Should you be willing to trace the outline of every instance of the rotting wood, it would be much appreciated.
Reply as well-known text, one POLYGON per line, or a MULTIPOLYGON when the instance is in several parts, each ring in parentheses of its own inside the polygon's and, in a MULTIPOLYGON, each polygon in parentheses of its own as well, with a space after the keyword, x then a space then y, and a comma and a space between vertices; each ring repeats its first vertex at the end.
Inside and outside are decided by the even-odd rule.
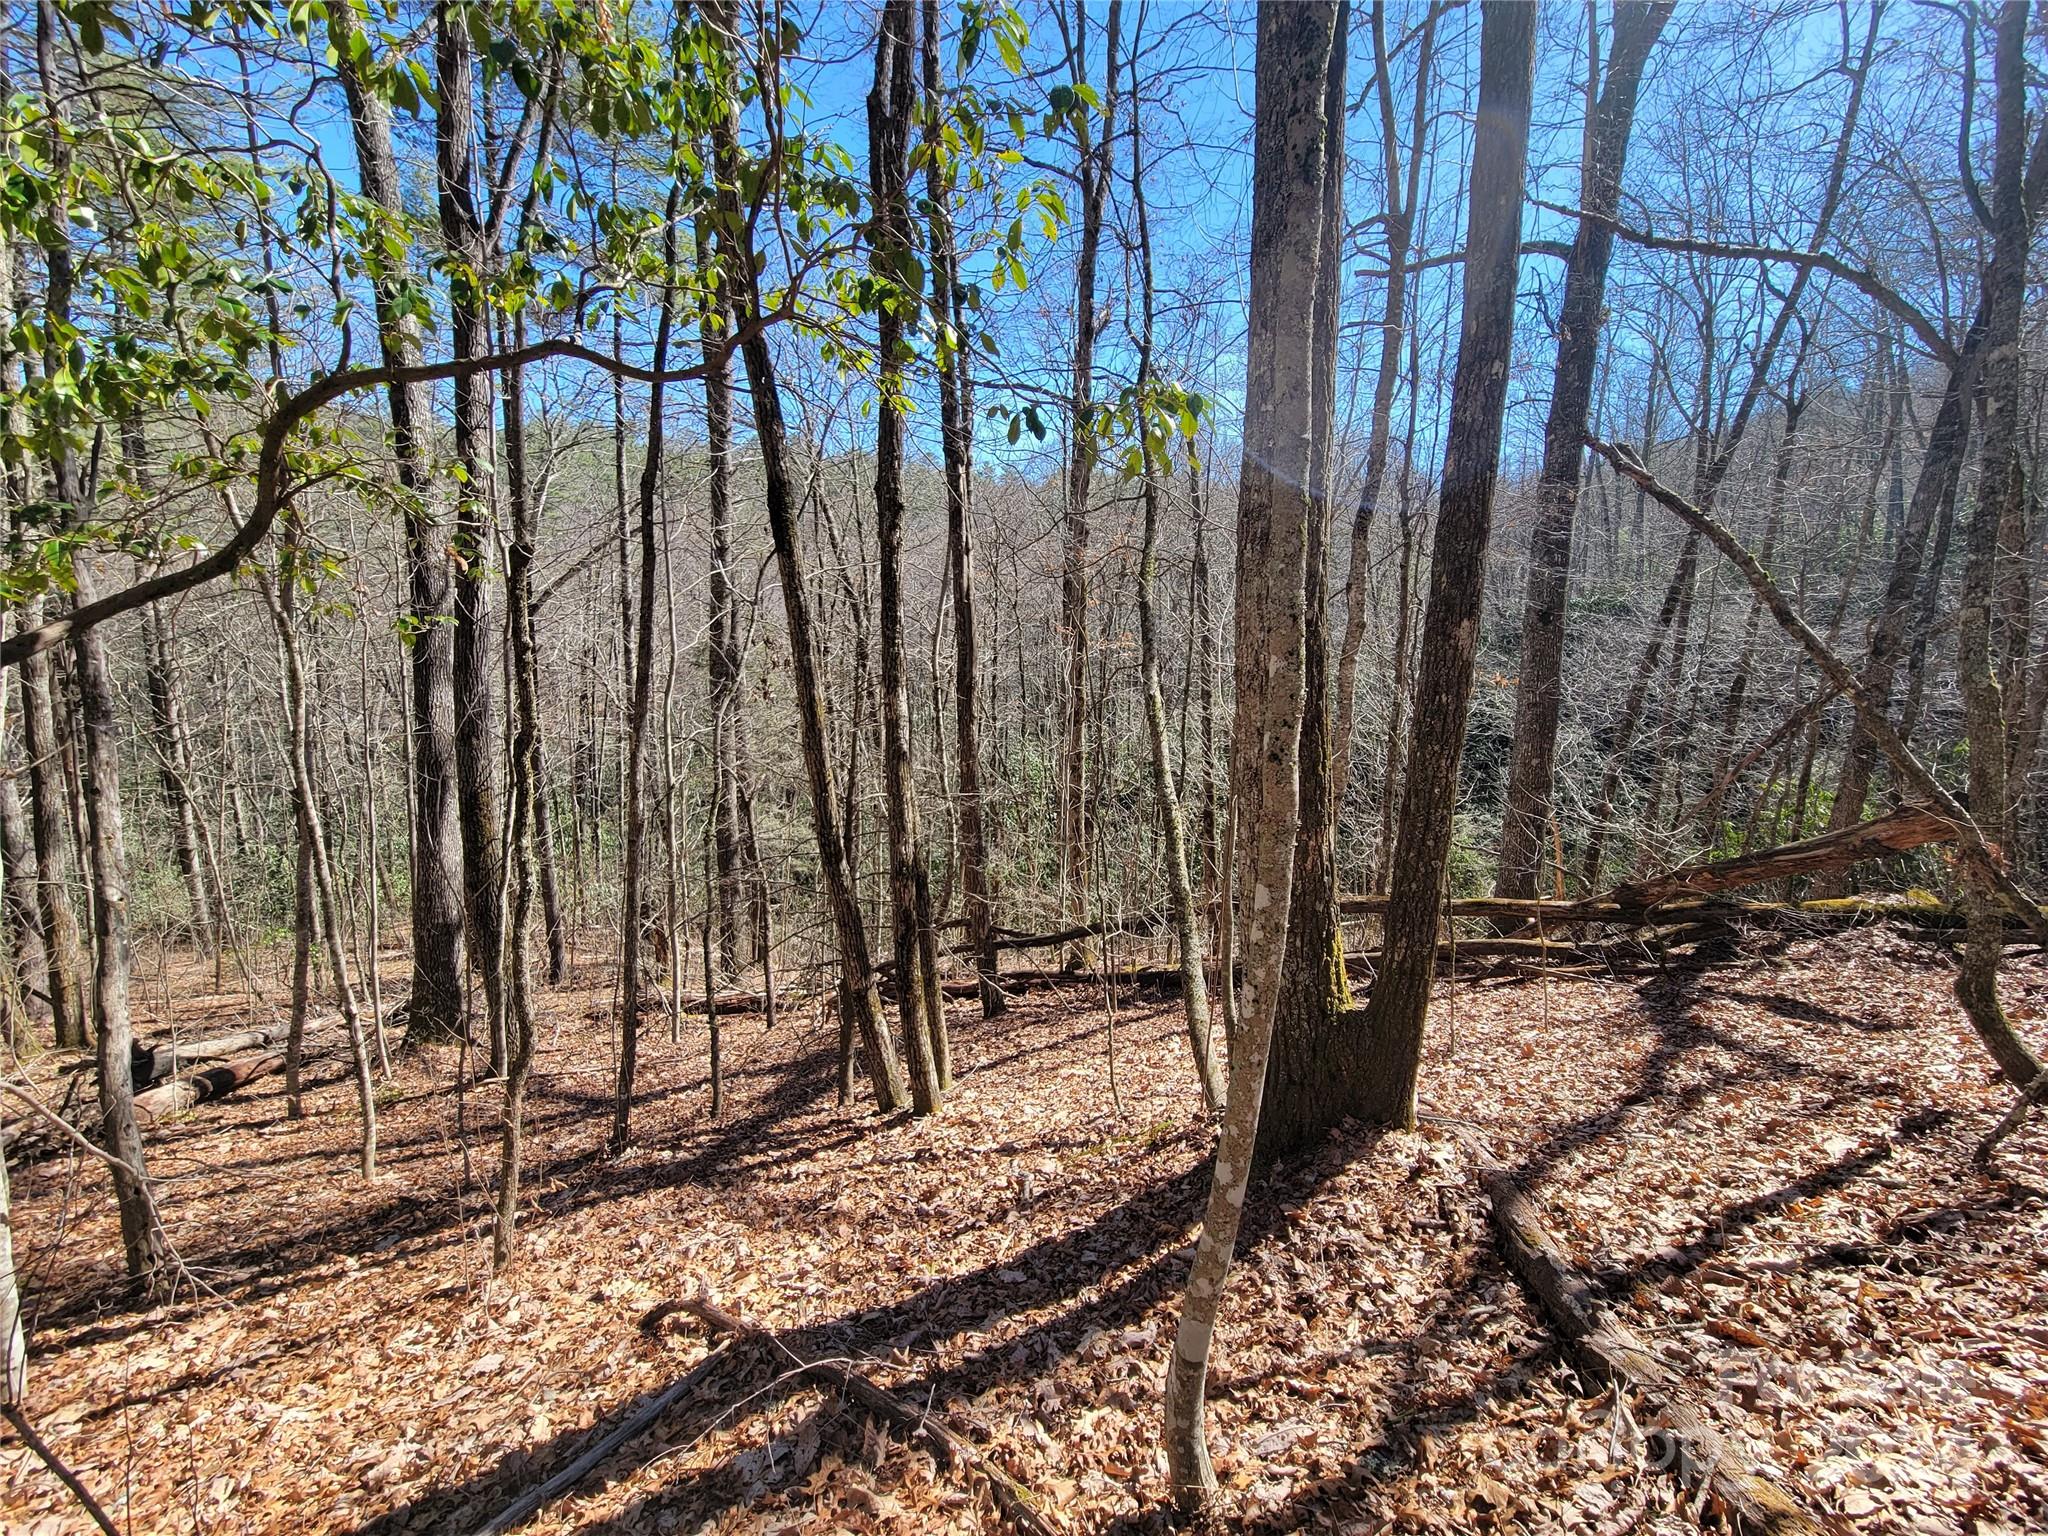
POLYGON ((155 1121, 165 1116, 223 1096, 255 1080, 282 1070, 286 1059, 281 1051, 237 1058, 159 1085, 136 1095, 134 1101, 136 1113, 146 1121, 155 1121))
POLYGON ((685 1298, 678 1305, 713 1332, 765 1343, 781 1354, 798 1373, 833 1386, 864 1409, 910 1433, 924 1437, 943 1462, 980 1478, 987 1486, 1000 1512, 1013 1528, 1030 1536, 1054 1536, 1054 1528, 1039 1508, 1035 1494, 995 1464, 992 1459, 937 1418, 899 1399, 842 1362, 808 1359, 791 1350, 775 1333, 726 1311, 704 1295, 685 1298))
POLYGON ((1773 1536, 1824 1536, 1831 1529, 1759 1471, 1697 1410, 1679 1376, 1609 1310, 1548 1229, 1538 1206, 1493 1157, 1483 1140, 1462 1126, 1448 1125, 1475 1165, 1504 1254, 1584 1370, 1632 1397, 1638 1418, 1649 1426, 1654 1464, 1675 1476, 1689 1493, 1702 1486, 1737 1530, 1773 1536))
POLYGON ((265 1027, 189 1042, 168 1042, 151 1045, 137 1045, 131 1052, 132 1080, 138 1091, 177 1074, 181 1066, 194 1063, 222 1061, 273 1043, 279 1031, 265 1027))

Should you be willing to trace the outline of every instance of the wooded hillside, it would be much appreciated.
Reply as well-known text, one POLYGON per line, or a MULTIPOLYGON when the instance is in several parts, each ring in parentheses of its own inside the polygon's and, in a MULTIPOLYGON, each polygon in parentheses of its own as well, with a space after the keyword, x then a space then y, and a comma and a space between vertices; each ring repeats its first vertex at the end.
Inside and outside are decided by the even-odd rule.
POLYGON ((0 26, 0 1256, 0 1525, 27 1530, 1418 1530, 2025 1530, 2048 1522, 2042 1235, 2048 642, 2041 610, 2048 10, 1997 3, 992 0, 586 6, 575 0, 333 0, 146 8, 111 0, 11 0, 0 26))

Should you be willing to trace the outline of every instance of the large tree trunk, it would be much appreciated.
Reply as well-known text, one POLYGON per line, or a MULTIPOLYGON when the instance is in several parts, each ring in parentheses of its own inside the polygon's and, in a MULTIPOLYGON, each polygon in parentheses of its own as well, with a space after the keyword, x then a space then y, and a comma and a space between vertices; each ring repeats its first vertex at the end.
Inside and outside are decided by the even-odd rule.
MULTIPOLYGON (((1271 1037, 1266 1086, 1268 1109, 1261 1119, 1255 1156, 1263 1164, 1313 1142, 1353 1108, 1346 1095, 1347 1067, 1365 1048, 1352 1010, 1337 911, 1336 834, 1331 703, 1328 675, 1327 563, 1332 522, 1330 449, 1334 417, 1338 298, 1343 223, 1342 175, 1333 173, 1324 179, 1325 200, 1312 306, 1309 514, 1304 555, 1303 701, 1298 749, 1299 821, 1285 959, 1271 1037)), ((1344 164, 1346 59, 1341 38, 1331 57, 1324 113, 1327 155, 1333 171, 1344 164)))
POLYGON ((1424 627, 1414 733, 1406 767, 1400 823, 1391 866, 1384 948, 1366 1013, 1369 1055, 1357 1064, 1356 1104, 1363 1117, 1386 1124, 1411 1125, 1456 797, 1459 761, 1468 717, 1512 340, 1534 49, 1534 9, 1503 0, 1487 0, 1482 27, 1479 113, 1473 160, 1463 311, 1424 627))
MULTIPOLYGON (((458 498, 453 540, 456 553, 453 656, 454 734, 463 876, 464 926, 470 957, 484 990, 493 1071, 503 1070, 505 1029, 503 1006, 496 761, 498 748, 488 592, 491 534, 488 488, 493 466, 490 380, 481 371, 454 381, 454 453, 465 480, 458 498)), ((476 200, 472 45, 466 20, 456 0, 438 0, 435 7, 436 153, 439 221, 444 247, 460 267, 449 279, 450 354, 455 361, 485 357, 491 348, 482 287, 490 262, 476 200)))
POLYGON ((1003 1010, 994 945, 995 896, 990 868, 982 782, 979 705, 979 658, 972 527, 973 469, 973 407, 964 351, 968 318, 959 273, 952 218, 952 173, 943 157, 944 108, 938 0, 923 0, 926 182, 933 317, 938 325, 952 327, 953 344, 940 350, 938 361, 941 446, 947 505, 947 564, 953 605, 955 750, 957 773, 960 880, 969 947, 975 959, 983 1017, 993 1017, 1003 1010))
MULTIPOLYGON (((429 459, 431 392, 423 384, 393 384, 387 391, 396 466, 405 512, 408 594, 405 638, 410 669, 411 933, 413 964, 410 996, 402 1007, 408 1043, 431 1043, 454 1039, 462 1026, 462 872, 456 805, 452 641, 447 624, 448 584, 447 536, 439 520, 429 459)), ((356 52, 369 43, 353 6, 328 7, 328 34, 348 105, 362 196, 401 228, 406 215, 391 134, 389 106, 364 78, 356 52)), ((416 364, 422 356, 419 330, 401 302, 410 276, 400 267, 372 273, 380 357, 386 367, 416 364)))
MULTIPOLYGON (((1604 308, 1604 295, 1613 237, 1605 222, 1580 220, 1567 267, 1558 327, 1558 339, 1524 599, 1519 678, 1495 891, 1500 896, 1533 897, 1550 819, 1573 533, 1604 308)), ((1612 219, 1618 209, 1638 90, 1647 58, 1674 8, 1672 0, 1624 0, 1616 6, 1605 79, 1588 128, 1581 180, 1580 206, 1603 219, 1612 219)))
MULTIPOLYGON (((87 628, 74 634, 70 651, 76 678, 82 746, 79 768, 91 886, 95 945, 92 1003, 102 1146, 109 1155, 127 1272, 154 1297, 163 1285, 166 1250, 149 1187, 133 1094, 130 1055, 128 887, 119 778, 119 735, 115 690, 99 628, 87 628)), ((74 274, 68 209, 61 204, 50 211, 51 238, 44 248, 46 280, 43 374, 50 378, 79 361, 70 351, 74 274)), ((63 86, 58 74, 59 18, 54 0, 38 0, 35 38, 40 89, 62 128, 63 86)), ((60 445, 49 463, 49 491, 64 526, 76 528, 91 520, 78 470, 67 449, 60 445)), ((54 185, 65 187, 70 172, 68 138, 59 131, 50 169, 54 185)), ((74 605, 91 603, 94 583, 84 560, 73 561, 74 605)))
MULTIPOLYGON (((735 190, 740 167, 736 120, 730 116, 713 130, 723 217, 718 250, 730 283, 762 461, 762 488, 782 591, 792 666, 792 680, 821 878, 839 957, 838 1002, 844 1027, 862 1043, 879 1108, 887 1113, 909 1105, 901 1062, 885 1030, 865 928, 849 870, 827 756, 825 702, 817 671, 817 654, 787 466, 787 436, 773 358, 759 324, 763 306, 749 251, 733 244, 733 232, 746 226, 735 190)), ((728 34, 733 25, 728 0, 713 0, 706 13, 728 34)))
POLYGON ((905 676, 901 585, 903 501, 903 312, 913 307, 900 288, 913 255, 906 188, 909 128, 914 98, 914 12, 911 0, 888 0, 882 13, 874 82, 867 104, 872 191, 871 264, 881 295, 877 317, 879 362, 875 478, 880 615, 880 666, 884 785, 898 1004, 914 1110, 925 1115, 938 1108, 951 1079, 943 1003, 938 984, 929 876, 921 841, 905 676))
POLYGON ((1332 154, 1331 77, 1340 74, 1348 5, 1303 2, 1260 7, 1258 14, 1250 306, 1238 526, 1235 717, 1231 805, 1237 824, 1235 881, 1242 912, 1244 972, 1238 1032, 1231 1054, 1229 1091, 1205 1216, 1166 1378, 1163 1436, 1173 1496, 1188 1511, 1206 1507, 1217 1489, 1203 1429, 1206 1376, 1213 1334, 1245 1201, 1284 960, 1297 836, 1306 553, 1319 365, 1313 361, 1319 264, 1329 246, 1322 225, 1335 199, 1326 182, 1342 174, 1341 157, 1332 154))

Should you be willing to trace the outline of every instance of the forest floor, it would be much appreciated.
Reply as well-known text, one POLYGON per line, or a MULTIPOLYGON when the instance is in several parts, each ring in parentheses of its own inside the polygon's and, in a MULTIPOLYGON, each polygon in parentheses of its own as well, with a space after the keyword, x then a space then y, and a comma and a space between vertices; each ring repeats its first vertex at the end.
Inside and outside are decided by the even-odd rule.
MULTIPOLYGON (((382 1178, 368 1187, 354 1174, 355 1108, 339 1059, 320 1064, 306 1121, 288 1121, 276 1077, 166 1126, 150 1145, 172 1241, 203 1289, 149 1312, 118 1301, 118 1240, 102 1171, 51 1160, 16 1173, 17 1258, 28 1293, 33 1416, 128 1532, 468 1532, 705 1355, 710 1341, 686 1318, 643 1332, 649 1308, 702 1287, 803 1354, 853 1360, 878 1383, 938 1414, 1037 1492, 1061 1530, 1138 1531, 1168 1526, 1157 1440, 1162 1372, 1207 1179, 1205 1127, 1173 1001, 1130 998, 1109 1024, 1099 991, 1034 992, 993 1023, 953 1009, 958 1095, 926 1123, 833 1104, 834 1034, 809 1008, 728 1021, 726 1114, 710 1120, 702 1021, 679 1048, 648 1026, 633 1151, 606 1159, 611 1055, 603 968, 549 997, 532 1094, 527 1207, 516 1268, 495 1281, 488 1270, 495 1088, 455 1092, 452 1055, 412 1057, 384 1097, 382 1178)), ((1719 1425, 1814 1507, 1871 1531, 2015 1532, 2048 1527, 2048 1135, 2038 1118, 1985 1174, 1970 1147, 2007 1102, 1950 999, 1950 959, 1919 941, 1874 933, 1758 947, 1723 967, 1613 979, 1463 980, 1437 994, 1424 1107, 1472 1126, 1519 1175, 1634 1327, 1692 1379, 1719 1425)), ((1571 1369, 1499 1256, 1460 1144, 1442 1124, 1411 1134, 1344 1133, 1254 1195, 1220 1334, 1210 1428, 1235 1530, 1681 1532, 1697 1529, 1674 1480, 1646 1468, 1638 1427, 1571 1369)), ((537 1533, 998 1530, 983 1488, 877 1429, 757 1345, 732 1347, 685 1400, 522 1530, 537 1533)), ((0 1441, 0 1528, 34 1536, 89 1528, 12 1435, 0 1441)), ((2007 977, 2015 1013, 2040 1019, 2048 965, 2027 960, 2007 977)), ((198 983, 180 1001, 188 1033, 213 1021, 198 983)))

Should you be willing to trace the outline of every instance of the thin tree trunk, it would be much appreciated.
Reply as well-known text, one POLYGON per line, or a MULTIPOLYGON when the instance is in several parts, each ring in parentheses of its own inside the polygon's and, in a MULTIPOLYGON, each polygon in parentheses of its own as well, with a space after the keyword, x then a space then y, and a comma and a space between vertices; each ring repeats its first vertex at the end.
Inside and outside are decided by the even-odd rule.
MULTIPOLYGON (((452 543, 455 551, 453 667, 454 735, 462 854, 464 925, 469 957, 483 984, 492 1072, 503 1073, 505 1054, 505 1018, 502 979, 502 922, 496 765, 498 747, 488 593, 492 459, 491 387, 487 375, 477 372, 453 382, 453 448, 464 478, 458 497, 452 543)), ((457 360, 487 356, 490 345, 482 285, 491 265, 476 201, 472 43, 463 10, 456 0, 436 0, 434 37, 437 87, 435 129, 439 224, 444 247, 461 268, 449 281, 450 353, 457 360)))
MULTIPOLYGON (((650 712, 658 566, 657 539, 658 501, 665 437, 665 388, 659 376, 649 387, 645 455, 639 480, 637 604, 628 713, 624 795, 621 983, 622 997, 621 1048, 609 1150, 616 1156, 629 1145, 641 1008, 643 938, 646 929, 644 855, 645 743, 650 712)), ((678 250, 676 228, 682 191, 680 178, 670 183, 662 229, 662 278, 651 365, 657 376, 666 370, 674 325, 678 250)))
POLYGON ((1349 788, 1355 720, 1358 665, 1365 635, 1370 586, 1370 535, 1384 487, 1402 345, 1407 326, 1409 258, 1414 233, 1428 125, 1428 105, 1439 11, 1433 7, 1425 14, 1420 33, 1405 193, 1386 36, 1386 0, 1375 0, 1370 16, 1386 193, 1387 290, 1380 326, 1380 342, 1364 474, 1353 519, 1345 593, 1346 609, 1336 687, 1332 790, 1335 812, 1340 818, 1349 788))
MULTIPOLYGON (((740 167, 736 119, 730 115, 714 129, 714 153, 721 190, 721 212, 730 227, 720 227, 719 255, 731 283, 762 463, 762 486, 782 591, 791 657, 793 687, 823 888, 839 954, 838 997, 842 1022, 849 1036, 857 1036, 866 1057, 879 1109, 889 1113, 909 1105, 901 1063, 885 1029, 863 920, 850 874, 827 758, 825 702, 817 671, 817 655, 787 467, 787 436, 773 358, 759 326, 763 303, 749 253, 732 245, 732 230, 743 227, 744 217, 733 190, 740 167)), ((705 14, 729 36, 733 23, 728 0, 711 0, 705 14)))
POLYGON ((1136 215, 1142 309, 1135 382, 1140 405, 1137 424, 1143 471, 1143 529, 1136 584, 1141 676, 1154 791, 1159 807, 1169 905, 1176 935, 1184 1012, 1193 1061, 1206 1106, 1213 1113, 1223 1106, 1223 1082, 1210 1048, 1212 1034, 1203 945, 1187 856, 1185 819, 1169 756, 1155 607, 1161 483, 1168 469, 1161 461, 1160 440, 1170 429, 1155 431, 1152 406, 1155 291, 1152 243, 1145 190, 1138 72, 1134 58, 1132 83, 1131 184, 1136 215))
POLYGON ((897 996, 914 1112, 928 1115, 941 1105, 950 1075, 943 1003, 938 984, 930 890, 917 807, 909 704, 905 677, 901 583, 903 503, 903 329, 898 286, 913 256, 906 187, 909 131, 914 99, 915 11, 911 0, 885 0, 878 40, 874 86, 868 98, 869 161, 872 189, 871 268, 881 290, 877 318, 879 360, 875 484, 879 601, 882 752, 897 996))
POLYGON ((951 329, 953 341, 940 349, 938 360, 941 445, 947 504, 947 561, 953 607, 955 740, 961 885, 969 951, 975 958, 982 1015, 992 1018, 1004 1009, 994 945, 995 895, 990 867, 982 782, 979 706, 978 618, 974 586, 972 385, 963 362, 967 314, 958 272, 952 217, 952 174, 944 159, 944 102, 939 55, 940 37, 938 0, 923 0, 926 186, 934 321, 951 329))
MULTIPOLYGON (((1069 433, 1060 618, 1065 657, 1065 684, 1058 792, 1059 912, 1062 922, 1088 923, 1091 904, 1091 825, 1087 782, 1090 636, 1089 587, 1091 494, 1098 447, 1092 416, 1095 344, 1108 316, 1097 309, 1097 266, 1115 128, 1122 0, 1108 0, 1104 83, 1099 138, 1085 109, 1073 115, 1082 224, 1076 271, 1076 323, 1068 405, 1069 433)), ((1075 83, 1085 85, 1088 71, 1087 0, 1075 0, 1068 52, 1075 83)), ((1085 940, 1074 951, 1070 959, 1084 969, 1092 960, 1085 940)), ((1068 25, 1062 8, 1058 16, 1064 32, 1068 25)))

